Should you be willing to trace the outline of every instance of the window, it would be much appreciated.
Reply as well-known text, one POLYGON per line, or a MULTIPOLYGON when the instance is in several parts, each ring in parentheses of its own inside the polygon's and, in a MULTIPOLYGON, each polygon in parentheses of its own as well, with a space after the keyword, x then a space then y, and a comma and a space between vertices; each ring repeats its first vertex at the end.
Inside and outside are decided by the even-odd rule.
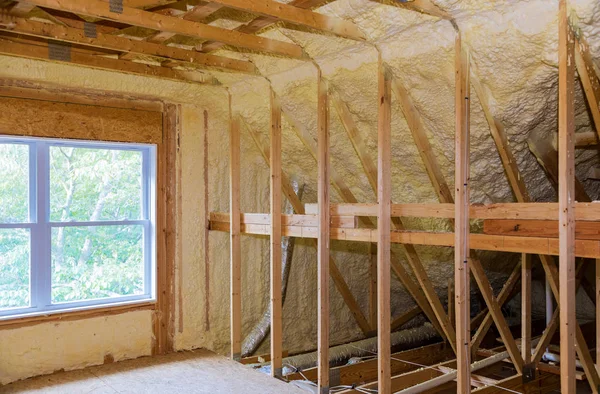
POLYGON ((27 314, 43 313, 151 300, 155 297, 155 252, 155 147, 148 145, 84 142, 44 139, 10 138, 0 137, 0 319, 27 314))

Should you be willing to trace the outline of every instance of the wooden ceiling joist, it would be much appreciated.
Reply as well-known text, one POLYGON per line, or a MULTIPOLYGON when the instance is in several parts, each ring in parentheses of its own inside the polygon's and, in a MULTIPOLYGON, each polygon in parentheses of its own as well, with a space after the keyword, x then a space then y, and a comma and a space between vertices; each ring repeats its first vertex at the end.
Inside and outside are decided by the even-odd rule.
POLYGON ((112 12, 106 2, 98 0, 87 0, 83 2, 76 0, 34 0, 30 2, 46 8, 68 11, 72 13, 120 22, 135 26, 173 33, 191 37, 218 41, 237 48, 243 48, 270 54, 278 55, 295 58, 304 58, 304 51, 299 45, 262 37, 255 36, 200 23, 185 20, 169 16, 124 6, 121 12, 112 12))
POLYGON ((354 23, 343 19, 329 16, 283 3, 271 0, 213 0, 215 2, 231 8, 258 14, 264 16, 307 27, 317 30, 334 34, 343 37, 356 40, 364 40, 366 37, 354 23))
POLYGON ((9 31, 30 36, 38 37, 123 52, 174 59, 188 64, 244 73, 255 74, 257 69, 252 63, 220 56, 210 55, 184 49, 124 38, 119 36, 107 35, 97 32, 95 37, 90 37, 82 30, 28 20, 20 18, 5 19, 0 15, 0 30, 9 31))
MULTIPOLYGON (((271 17, 261 16, 254 19, 250 22, 248 24, 242 25, 235 29, 237 31, 248 34, 254 34, 267 27, 277 22, 277 19, 271 17)), ((298 8, 308 9, 317 7, 326 3, 331 0, 294 0, 287 4, 298 8)), ((220 48, 225 45, 221 42, 215 41, 206 41, 198 48, 203 52, 210 52, 220 48)))
POLYGON ((119 72, 173 80, 206 84, 219 84, 214 78, 201 73, 180 71, 164 67, 131 62, 129 61, 99 56, 93 53, 89 53, 79 50, 71 50, 68 44, 60 44, 24 39, 19 37, 15 38, 11 36, 0 35, 0 54, 49 61, 79 65, 85 67, 119 72), (58 48, 58 53, 63 49, 66 53, 64 57, 60 55, 52 55, 53 50, 62 45, 62 48, 58 48))
POLYGON ((30 12, 35 8, 35 4, 33 4, 26 2, 16 2, 10 9, 9 14, 15 16, 22 17, 26 15, 30 12))
POLYGON ((395 5, 396 6, 419 12, 424 14, 437 17, 442 19, 449 20, 453 21, 454 19, 452 15, 445 11, 440 8, 436 5, 430 0, 414 0, 410 1, 390 0, 370 0, 372 1, 395 5))
MULTIPOLYGON (((178 18, 190 21, 199 22, 203 21, 206 18, 223 7, 222 5, 212 2, 196 6, 188 11, 182 13, 176 16, 178 18)), ((171 38, 177 34, 170 32, 165 32, 161 31, 154 34, 146 39, 147 41, 157 43, 163 43, 171 38)))

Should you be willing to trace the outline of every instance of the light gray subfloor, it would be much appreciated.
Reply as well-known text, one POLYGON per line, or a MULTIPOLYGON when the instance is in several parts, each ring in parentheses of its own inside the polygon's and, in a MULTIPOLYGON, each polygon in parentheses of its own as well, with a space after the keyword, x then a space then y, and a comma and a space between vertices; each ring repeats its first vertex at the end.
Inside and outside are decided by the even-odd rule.
POLYGON ((149 357, 92 367, 81 370, 57 373, 17 382, 0 388, 0 393, 36 393, 53 394, 88 393, 92 394, 139 393, 219 393, 306 394, 306 391, 297 388, 228 359, 205 350, 197 350, 156 357, 149 357))

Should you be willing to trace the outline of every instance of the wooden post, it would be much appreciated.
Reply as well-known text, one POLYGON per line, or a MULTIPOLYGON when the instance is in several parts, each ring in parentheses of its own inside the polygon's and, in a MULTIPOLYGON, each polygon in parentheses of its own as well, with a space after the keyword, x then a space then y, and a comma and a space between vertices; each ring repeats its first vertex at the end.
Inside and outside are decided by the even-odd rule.
POLYGON ((568 7, 567 0, 559 0, 559 108, 558 123, 559 127, 558 138, 559 162, 558 182, 559 190, 558 196, 559 202, 559 251, 560 315, 561 393, 576 393, 575 364, 575 324, 576 320, 575 307, 575 260, 574 249, 575 231, 574 214, 575 192, 574 137, 574 85, 575 81, 574 36, 568 22, 568 7))
POLYGON ((230 263, 231 317, 231 358, 236 361, 241 361, 241 330, 242 326, 241 319, 241 267, 240 210, 240 125, 238 116, 232 114, 230 120, 230 232, 230 263))
POLYGON ((521 348, 523 361, 525 365, 531 363, 531 270, 532 266, 531 259, 531 255, 523 253, 521 266, 522 274, 521 283, 522 287, 521 292, 521 348))
POLYGON ((323 80, 319 69, 318 78, 318 205, 318 346, 318 387, 321 394, 329 394, 329 274, 330 241, 329 176, 329 109, 327 83, 323 80))
POLYGON ((456 35, 456 97, 455 166, 455 293, 457 360, 457 393, 462 394, 470 393, 471 386, 470 371, 470 303, 469 242, 469 102, 470 84, 468 55, 462 47, 460 33, 456 35))
POLYGON ((271 317, 271 374, 275 377, 282 377, 282 301, 281 286, 282 280, 281 245, 282 229, 281 225, 282 205, 282 194, 281 189, 282 185, 281 152, 281 107, 274 91, 270 91, 271 114, 270 145, 270 213, 271 226, 270 235, 270 267, 271 317))
POLYGON ((391 394, 391 350, 390 345, 391 329, 390 280, 391 258, 391 239, 390 235, 391 227, 391 77, 379 53, 378 90, 378 199, 378 236, 377 253, 378 306, 377 310, 378 316, 378 394, 391 394))
POLYGON ((596 369, 600 375, 600 346, 597 345, 600 344, 600 259, 596 259, 595 271, 596 271, 595 289, 596 307, 596 365, 596 369))

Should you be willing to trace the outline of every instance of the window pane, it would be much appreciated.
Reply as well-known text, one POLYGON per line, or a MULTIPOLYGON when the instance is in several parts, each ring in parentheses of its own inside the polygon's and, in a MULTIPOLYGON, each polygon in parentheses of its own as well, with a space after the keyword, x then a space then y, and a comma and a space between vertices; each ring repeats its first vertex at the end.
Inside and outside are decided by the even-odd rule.
POLYGON ((138 225, 120 226, 72 227, 52 228, 52 302, 57 303, 144 294, 143 227, 138 225))
POLYGON ((28 222, 28 210, 29 204, 28 200, 29 192, 29 149, 27 145, 9 144, 0 144, 0 223, 9 223, 28 222))
POLYGON ((59 222, 113 220, 128 220, 142 219, 142 153, 138 151, 78 148, 59 146, 50 146, 50 215, 51 221, 59 222))
POLYGON ((29 267, 30 257, 30 235, 28 229, 0 229, 0 309, 20 307, 29 307, 29 285, 30 271, 29 267))

